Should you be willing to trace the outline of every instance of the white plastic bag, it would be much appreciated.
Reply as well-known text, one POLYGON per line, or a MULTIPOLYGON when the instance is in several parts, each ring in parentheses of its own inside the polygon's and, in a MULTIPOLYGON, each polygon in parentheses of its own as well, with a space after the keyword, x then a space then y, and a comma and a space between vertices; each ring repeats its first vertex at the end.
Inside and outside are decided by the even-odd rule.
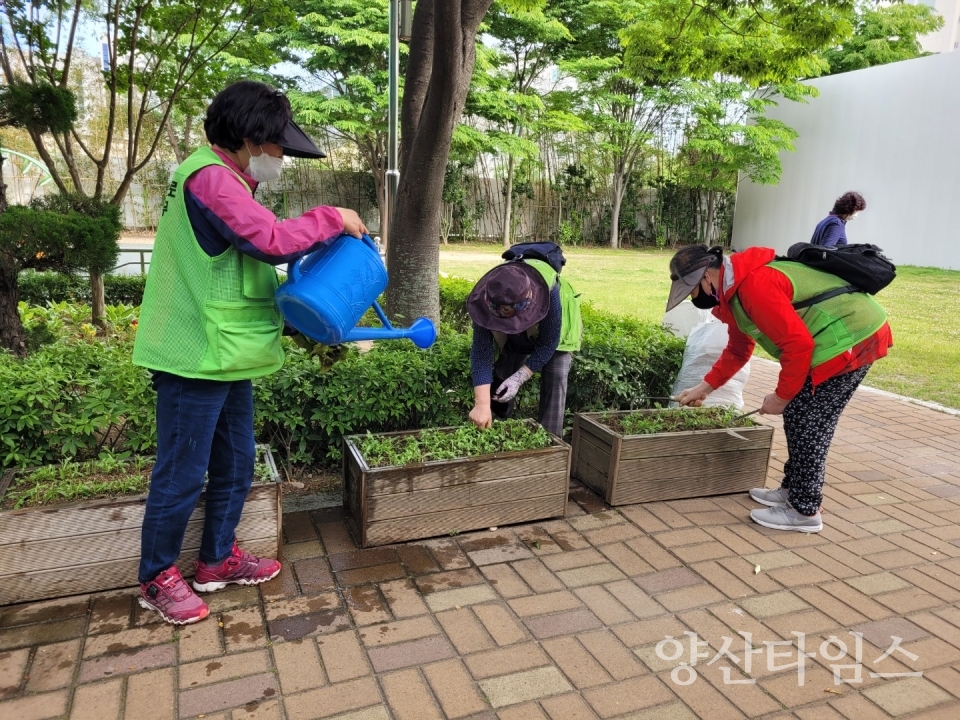
POLYGON ((687 337, 693 328, 705 322, 718 322, 709 310, 700 309, 695 307, 690 300, 685 300, 663 315, 662 325, 676 337, 687 337))
MULTIPOLYGON (((728 341, 728 328, 723 322, 705 322, 694 327, 688 337, 681 368, 674 386, 673 395, 698 385, 718 360, 728 341)), ((749 375, 750 361, 725 384, 708 395, 704 403, 705 407, 726 406, 734 406, 738 409, 742 409, 744 405, 742 392, 749 375)))

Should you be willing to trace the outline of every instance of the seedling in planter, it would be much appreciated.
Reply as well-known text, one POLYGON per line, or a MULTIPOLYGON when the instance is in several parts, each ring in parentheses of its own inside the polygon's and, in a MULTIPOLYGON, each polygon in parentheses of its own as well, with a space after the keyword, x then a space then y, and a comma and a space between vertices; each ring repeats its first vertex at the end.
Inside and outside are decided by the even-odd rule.
POLYGON ((446 460, 505 452, 536 449, 550 446, 551 438, 542 427, 533 428, 523 420, 507 420, 494 423, 490 429, 481 430, 470 424, 452 430, 421 430, 418 434, 399 437, 379 436, 370 433, 356 440, 358 449, 370 468, 423 463, 429 461, 446 460))
POLYGON ((744 416, 738 416, 736 409, 716 407, 718 408, 672 409, 662 409, 638 412, 623 416, 612 416, 600 418, 602 423, 625 435, 637 435, 754 426, 754 422, 744 416))

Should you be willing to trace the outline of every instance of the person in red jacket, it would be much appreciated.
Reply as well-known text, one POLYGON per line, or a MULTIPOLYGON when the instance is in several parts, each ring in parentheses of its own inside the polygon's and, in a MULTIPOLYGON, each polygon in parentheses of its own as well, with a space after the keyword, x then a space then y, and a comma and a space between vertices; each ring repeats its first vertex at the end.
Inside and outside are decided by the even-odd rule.
POLYGON ((775 489, 756 488, 750 491, 751 498, 768 507, 751 511, 751 518, 760 525, 776 529, 818 533, 822 528, 820 511, 827 455, 840 415, 874 361, 886 355, 893 339, 884 310, 865 292, 838 295, 797 310, 794 305, 846 284, 834 276, 793 261, 776 261, 773 249, 757 247, 727 256, 720 247, 690 246, 679 249, 670 262, 672 285, 667 311, 689 296, 696 307, 709 310, 729 327, 729 342, 722 355, 701 383, 678 394, 678 402, 685 406, 700 406, 708 394, 728 381, 749 359, 757 342, 781 362, 777 389, 764 397, 760 414, 782 414, 788 449, 781 488, 775 489))

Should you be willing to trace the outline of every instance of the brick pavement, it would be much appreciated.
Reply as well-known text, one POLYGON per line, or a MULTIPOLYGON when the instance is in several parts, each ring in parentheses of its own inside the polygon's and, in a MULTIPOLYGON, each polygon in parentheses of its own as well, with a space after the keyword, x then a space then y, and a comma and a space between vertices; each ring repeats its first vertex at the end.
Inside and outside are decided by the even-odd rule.
MULTIPOLYGON (((802 720, 893 718, 957 719, 960 708, 960 418, 862 390, 844 414, 830 458, 823 532, 817 535, 781 533, 750 524, 745 495, 609 508, 582 487, 574 486, 567 518, 377 549, 358 550, 335 509, 286 516, 285 568, 280 577, 261 588, 238 588, 211 595, 211 618, 183 629, 164 626, 137 607, 131 590, 0 608, 0 719, 168 720, 198 717, 234 720, 335 718, 342 720, 507 720, 796 718, 802 720), (800 632, 804 642, 803 683, 796 665, 800 632), (842 678, 861 682, 834 684, 834 665, 842 678)), ((763 389, 773 388, 773 368, 756 362, 747 393, 747 409, 758 406, 763 389)), ((786 449, 779 430, 767 482, 775 484, 786 449)))

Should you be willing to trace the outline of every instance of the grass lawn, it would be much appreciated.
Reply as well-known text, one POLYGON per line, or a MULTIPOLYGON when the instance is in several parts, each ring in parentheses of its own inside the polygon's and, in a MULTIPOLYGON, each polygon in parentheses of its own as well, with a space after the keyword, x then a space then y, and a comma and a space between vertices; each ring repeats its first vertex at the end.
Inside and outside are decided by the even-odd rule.
MULTIPOLYGON (((954 315, 960 308, 960 272, 926 268, 904 266, 898 268, 898 278, 877 297, 887 311, 895 342, 888 356, 875 364, 867 378, 868 385, 911 397, 937 402, 953 408, 960 408, 960 317, 954 315)), ((661 320, 670 283, 667 266, 673 252, 571 248, 563 250, 568 261, 564 271, 584 299, 601 309, 654 322, 661 320)), ((500 246, 472 244, 441 246, 440 267, 442 272, 474 280, 499 262, 500 246)))

